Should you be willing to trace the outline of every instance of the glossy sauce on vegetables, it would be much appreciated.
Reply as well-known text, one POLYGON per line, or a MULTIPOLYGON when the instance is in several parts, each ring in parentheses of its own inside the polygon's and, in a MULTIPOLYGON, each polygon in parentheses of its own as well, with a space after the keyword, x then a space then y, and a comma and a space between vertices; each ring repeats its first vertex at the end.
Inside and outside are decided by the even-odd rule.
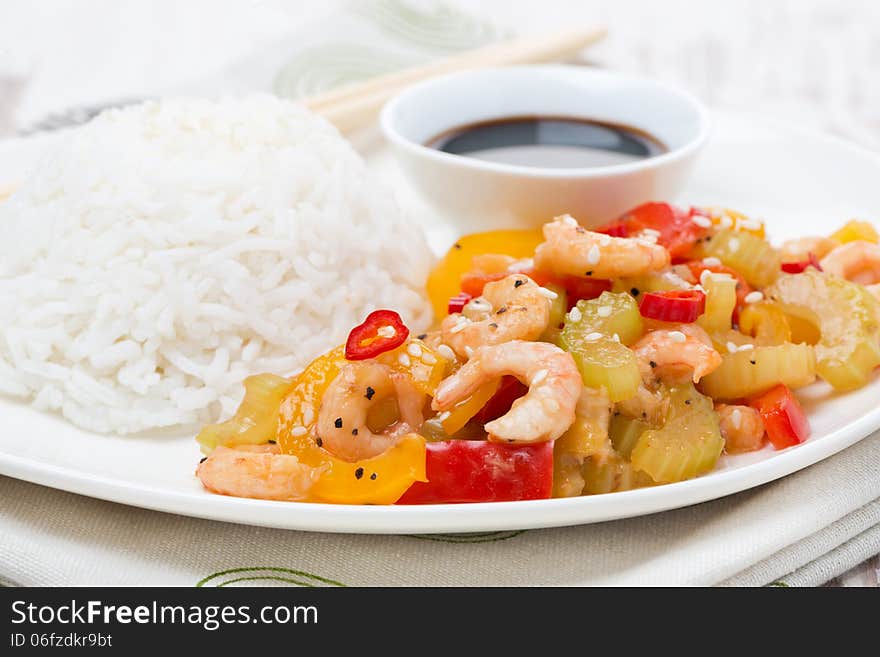
POLYGON ((539 116, 520 116, 473 123, 451 129, 429 140, 425 145, 444 152, 498 163, 525 166, 557 168, 574 168, 595 167, 629 163, 661 154, 669 150, 659 139, 635 127, 615 123, 571 117, 539 116))

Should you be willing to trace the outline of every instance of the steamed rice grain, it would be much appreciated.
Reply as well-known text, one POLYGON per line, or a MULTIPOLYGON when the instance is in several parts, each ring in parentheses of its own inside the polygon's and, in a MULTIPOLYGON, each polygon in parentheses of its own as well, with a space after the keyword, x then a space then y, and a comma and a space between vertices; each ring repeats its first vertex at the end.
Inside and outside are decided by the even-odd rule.
POLYGON ((165 426, 202 424, 230 414, 241 399, 243 378, 257 372, 291 373, 339 342, 370 311, 379 307, 395 308, 414 331, 426 327, 432 317, 422 290, 432 258, 420 229, 405 219, 389 191, 370 178, 361 159, 328 123, 299 106, 266 96, 237 100, 168 100, 105 112, 89 124, 70 133, 9 199, 0 204, 0 392, 29 399, 40 409, 60 412, 77 425, 101 432, 131 433, 165 426))

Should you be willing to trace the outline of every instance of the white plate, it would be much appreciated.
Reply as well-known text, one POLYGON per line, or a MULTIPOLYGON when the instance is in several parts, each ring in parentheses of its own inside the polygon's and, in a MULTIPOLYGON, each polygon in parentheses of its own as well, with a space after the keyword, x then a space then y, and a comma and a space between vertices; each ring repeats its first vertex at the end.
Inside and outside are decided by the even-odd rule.
MULTIPOLYGON (((15 402, 1 398, 0 473, 44 485, 117 502, 179 514, 262 526, 332 532, 397 533, 489 531, 582 524, 663 511, 718 498, 774 480, 817 462, 857 442, 880 427, 880 382, 876 379, 867 387, 845 396, 831 396, 825 384, 814 385, 802 394, 814 434, 805 444, 780 452, 769 450, 724 460, 716 471, 688 482, 607 495, 543 501, 409 507, 341 506, 261 501, 218 496, 204 492, 192 473, 200 455, 192 437, 163 436, 124 438, 97 435, 77 429, 58 417, 43 414, 15 402)), ((725 205, 771 219, 770 228, 774 238, 826 232, 852 216, 880 216, 880 157, 836 140, 745 117, 715 115, 715 133, 691 183, 681 198, 682 202, 725 205)), ((35 158, 43 143, 14 141, 0 144, 0 181, 20 179, 24 163, 35 158)), ((380 151, 370 156, 375 166, 392 176, 396 175, 386 153, 380 151)), ((436 223, 431 232, 437 244, 449 238, 436 223)))

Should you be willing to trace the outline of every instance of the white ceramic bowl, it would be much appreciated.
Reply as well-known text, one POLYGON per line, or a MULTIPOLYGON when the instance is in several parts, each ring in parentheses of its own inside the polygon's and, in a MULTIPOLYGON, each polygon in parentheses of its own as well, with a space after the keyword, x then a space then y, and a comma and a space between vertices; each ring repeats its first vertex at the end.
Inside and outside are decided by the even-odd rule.
POLYGON ((392 146, 401 168, 416 187, 465 233, 495 228, 534 227, 557 215, 569 212, 586 226, 602 223, 647 200, 671 200, 682 188, 709 133, 708 113, 695 98, 677 89, 649 80, 573 66, 550 65, 474 70, 432 79, 409 87, 386 104, 381 115, 381 128, 392 146), (441 133, 471 123, 507 117, 543 115, 582 118, 622 124, 638 128, 658 138, 669 150, 663 154, 630 163, 588 168, 546 168, 503 164, 447 153, 423 145, 441 133))

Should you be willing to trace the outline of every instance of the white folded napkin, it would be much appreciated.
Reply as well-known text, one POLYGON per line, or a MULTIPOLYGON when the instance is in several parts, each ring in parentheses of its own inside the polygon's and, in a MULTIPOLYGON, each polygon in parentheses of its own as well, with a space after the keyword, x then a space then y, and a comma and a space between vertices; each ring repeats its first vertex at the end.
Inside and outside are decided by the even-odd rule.
POLYGON ((656 515, 578 527, 465 535, 377 536, 311 533, 268 529, 187 518, 99 501, 0 477, 0 581, 13 585, 291 585, 302 584, 363 586, 702 585, 761 585, 779 582, 791 585, 818 585, 880 551, 880 434, 875 434, 841 453, 796 474, 758 488, 712 502, 656 515))

